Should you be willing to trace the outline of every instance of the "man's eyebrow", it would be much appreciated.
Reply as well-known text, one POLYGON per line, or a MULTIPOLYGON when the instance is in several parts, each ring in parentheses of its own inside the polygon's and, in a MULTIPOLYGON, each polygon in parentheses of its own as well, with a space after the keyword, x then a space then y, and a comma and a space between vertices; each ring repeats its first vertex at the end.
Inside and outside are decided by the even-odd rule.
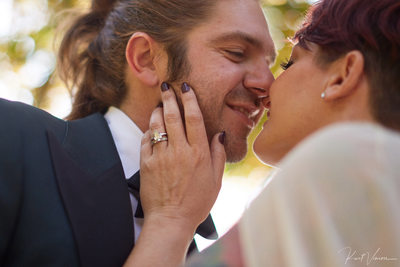
MULTIPOLYGON (((248 34, 244 32, 238 31, 234 31, 236 32, 232 32, 226 33, 215 38, 211 40, 211 43, 219 43, 233 41, 239 41, 247 43, 252 46, 256 48, 261 50, 265 50, 265 46, 262 43, 262 42, 248 34)), ((275 62, 276 54, 276 53, 273 47, 267 47, 267 54, 268 52, 267 60, 272 63, 275 62)))

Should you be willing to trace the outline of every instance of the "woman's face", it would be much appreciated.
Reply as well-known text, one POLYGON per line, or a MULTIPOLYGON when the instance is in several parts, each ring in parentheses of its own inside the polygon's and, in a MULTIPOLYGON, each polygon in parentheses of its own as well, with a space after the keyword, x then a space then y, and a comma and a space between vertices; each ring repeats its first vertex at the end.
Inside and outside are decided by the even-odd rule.
POLYGON ((258 136, 254 144, 254 150, 259 159, 267 164, 274 165, 278 163, 282 157, 304 138, 314 131, 327 124, 327 108, 324 102, 321 98, 321 94, 328 79, 328 75, 316 62, 314 58, 318 49, 315 44, 309 44, 308 50, 296 45, 293 49, 291 57, 288 63, 284 68, 286 69, 276 80, 272 85, 270 89, 270 115, 261 132, 258 136))

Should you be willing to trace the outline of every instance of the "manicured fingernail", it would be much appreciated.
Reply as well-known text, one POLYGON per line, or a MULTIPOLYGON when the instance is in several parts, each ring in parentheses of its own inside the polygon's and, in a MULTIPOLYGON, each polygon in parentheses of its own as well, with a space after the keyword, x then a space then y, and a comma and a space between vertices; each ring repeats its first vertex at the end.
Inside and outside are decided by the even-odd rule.
POLYGON ((185 82, 184 82, 181 87, 182 93, 185 93, 189 91, 190 90, 190 86, 185 82))
POLYGON ((226 132, 224 131, 220 133, 219 137, 219 141, 223 146, 225 142, 226 132))
POLYGON ((163 107, 163 103, 161 101, 157 106, 157 108, 162 108, 163 107))
POLYGON ((169 90, 170 89, 169 84, 168 84, 165 82, 164 81, 161 85, 161 89, 163 92, 169 90))

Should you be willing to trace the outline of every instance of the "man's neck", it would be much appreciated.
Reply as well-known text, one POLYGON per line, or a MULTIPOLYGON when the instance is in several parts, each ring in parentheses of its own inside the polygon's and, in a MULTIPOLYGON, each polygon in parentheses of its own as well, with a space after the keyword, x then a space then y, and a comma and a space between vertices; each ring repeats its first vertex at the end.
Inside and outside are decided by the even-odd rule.
MULTIPOLYGON (((159 102, 154 95, 142 95, 139 90, 137 91, 132 91, 131 89, 131 94, 128 93, 127 96, 120 106, 119 109, 123 111, 140 129, 142 132, 146 132, 149 128, 149 123, 151 115, 153 111, 159 103, 159 102)), ((149 92, 150 90, 146 91, 149 92)))

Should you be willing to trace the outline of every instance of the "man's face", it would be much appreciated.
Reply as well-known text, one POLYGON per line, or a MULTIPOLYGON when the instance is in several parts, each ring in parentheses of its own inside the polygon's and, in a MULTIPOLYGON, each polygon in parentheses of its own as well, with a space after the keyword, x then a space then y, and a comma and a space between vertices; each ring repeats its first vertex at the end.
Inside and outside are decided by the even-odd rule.
POLYGON ((228 161, 233 162, 241 160, 247 152, 247 139, 248 135, 260 118, 264 110, 260 100, 268 95, 269 88, 274 79, 269 69, 270 64, 274 62, 275 54, 274 46, 268 31, 267 23, 258 2, 254 0, 230 0, 228 1, 218 1, 210 19, 191 31, 187 37, 187 59, 191 67, 189 75, 184 78, 193 88, 197 96, 203 115, 209 140, 218 132, 226 131, 225 147, 228 161))

